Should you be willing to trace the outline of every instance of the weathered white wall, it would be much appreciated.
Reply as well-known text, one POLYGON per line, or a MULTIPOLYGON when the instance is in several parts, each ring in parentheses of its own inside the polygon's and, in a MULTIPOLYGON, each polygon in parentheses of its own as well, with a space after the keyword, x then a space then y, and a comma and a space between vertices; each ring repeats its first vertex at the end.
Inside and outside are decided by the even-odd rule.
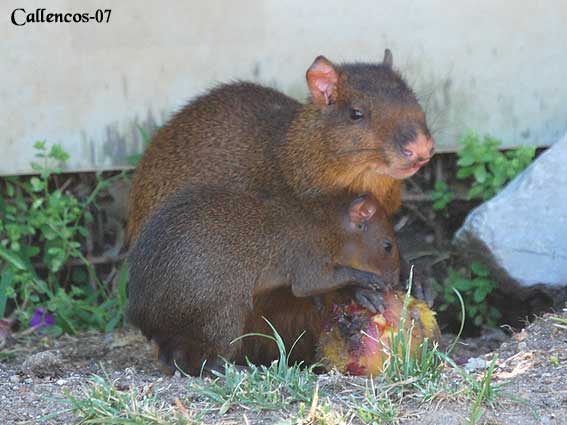
POLYGON ((454 149, 456 136, 470 128, 502 138, 508 146, 529 143, 550 144, 567 130, 567 2, 560 0, 537 2, 530 0, 463 0, 399 1, 363 0, 348 2, 337 0, 152 1, 66 0, 2 0, 0 31, 0 174, 28 172, 35 139, 62 144, 72 155, 71 169, 82 170, 123 167, 127 156, 142 149, 136 125, 162 124, 169 114, 193 96, 219 82, 237 78, 257 80, 277 87, 294 96, 305 97, 304 72, 317 54, 324 54, 334 61, 381 60, 385 46, 393 49, 395 62, 422 97, 441 148, 454 149), (15 27, 8 20, 13 9, 24 7, 28 13, 41 6, 53 12, 93 12, 97 9, 112 8, 110 23, 44 23, 15 27))

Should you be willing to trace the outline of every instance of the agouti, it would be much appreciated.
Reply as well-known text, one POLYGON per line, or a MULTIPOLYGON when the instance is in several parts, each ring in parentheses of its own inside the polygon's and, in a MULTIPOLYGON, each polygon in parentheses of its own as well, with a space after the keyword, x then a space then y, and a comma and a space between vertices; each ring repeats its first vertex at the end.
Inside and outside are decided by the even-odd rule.
POLYGON ((370 309, 380 308, 381 289, 397 286, 399 277, 399 255, 393 231, 387 216, 373 195, 367 194, 355 198, 349 194, 302 199, 291 196, 267 196, 263 194, 239 193, 219 186, 196 188, 190 186, 173 196, 151 218, 141 232, 128 257, 130 272, 128 317, 144 334, 158 344, 161 360, 173 371, 176 364, 191 374, 198 374, 204 361, 213 368, 219 357, 242 363, 247 356, 256 363, 264 363, 277 358, 272 345, 258 337, 230 343, 246 332, 262 331, 266 327, 261 315, 272 321, 289 346, 302 330, 309 332, 297 349, 300 360, 310 361, 315 354, 321 313, 310 298, 345 288, 352 290, 354 299, 370 309))
POLYGON ((131 244, 152 212, 170 196, 186 184, 196 185, 219 185, 237 190, 256 191, 279 195, 291 192, 300 197, 307 198, 319 194, 332 194, 346 189, 353 194, 369 192, 375 196, 389 215, 400 207, 400 180, 411 176, 430 159, 434 149, 423 111, 411 89, 394 69, 391 51, 386 50, 382 64, 359 63, 335 65, 322 56, 317 57, 305 74, 311 95, 308 103, 302 104, 276 90, 247 82, 222 85, 188 104, 157 132, 142 158, 134 175, 129 202, 128 233, 131 244))

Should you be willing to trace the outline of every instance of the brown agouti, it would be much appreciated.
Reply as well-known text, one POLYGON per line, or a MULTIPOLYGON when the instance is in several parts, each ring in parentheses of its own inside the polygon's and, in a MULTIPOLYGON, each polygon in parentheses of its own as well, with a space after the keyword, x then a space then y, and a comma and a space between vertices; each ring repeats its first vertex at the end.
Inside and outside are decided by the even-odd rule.
POLYGON ((433 154, 433 142, 426 124, 425 115, 412 90, 392 67, 392 55, 387 49, 382 64, 359 63, 335 65, 322 56, 317 57, 305 74, 311 97, 307 104, 302 104, 276 90, 247 82, 222 85, 188 104, 157 132, 142 158, 134 175, 129 202, 128 233, 130 242, 134 241, 153 210, 184 185, 218 185, 244 191, 258 191, 278 195, 292 192, 305 199, 313 195, 334 193, 347 189, 353 194, 371 192, 390 215, 400 207, 400 180, 413 175, 433 154))
POLYGON ((246 332, 263 330, 262 314, 272 320, 288 345, 305 329, 309 333, 300 345, 298 355, 303 361, 314 358, 318 322, 318 310, 309 298, 347 287, 352 288, 354 298, 361 304, 373 310, 380 306, 381 288, 397 286, 399 277, 399 255, 393 230, 386 215, 372 194, 365 194, 353 200, 353 195, 325 196, 314 199, 301 199, 291 196, 266 196, 262 194, 239 193, 220 187, 187 188, 170 198, 151 218, 141 232, 128 257, 130 272, 128 318, 149 338, 153 339, 160 347, 160 359, 171 369, 177 364, 189 373, 198 374, 203 361, 215 366, 219 356, 242 363, 247 355, 254 362, 266 362, 276 358, 273 347, 258 338, 230 343, 246 332))

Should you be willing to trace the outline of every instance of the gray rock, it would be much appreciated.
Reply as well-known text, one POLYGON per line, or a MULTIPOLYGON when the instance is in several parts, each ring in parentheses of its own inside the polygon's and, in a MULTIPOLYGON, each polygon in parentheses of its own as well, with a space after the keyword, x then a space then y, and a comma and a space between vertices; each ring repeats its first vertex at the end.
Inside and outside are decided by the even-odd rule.
POLYGON ((470 373, 485 369, 487 369, 489 363, 485 360, 481 358, 477 357, 473 358, 469 358, 467 362, 463 367, 466 371, 470 373))
POLYGON ((44 351, 29 356, 22 365, 22 371, 26 374, 32 377, 40 377, 59 376, 61 375, 63 360, 60 353, 56 351, 44 351))
POLYGON ((471 212, 455 236, 454 242, 467 255, 479 259, 492 268, 493 275, 498 278, 504 290, 514 291, 514 295, 524 298, 536 289, 549 295, 556 306, 560 306, 567 296, 567 134, 535 160, 532 164, 511 182, 500 193, 471 212))

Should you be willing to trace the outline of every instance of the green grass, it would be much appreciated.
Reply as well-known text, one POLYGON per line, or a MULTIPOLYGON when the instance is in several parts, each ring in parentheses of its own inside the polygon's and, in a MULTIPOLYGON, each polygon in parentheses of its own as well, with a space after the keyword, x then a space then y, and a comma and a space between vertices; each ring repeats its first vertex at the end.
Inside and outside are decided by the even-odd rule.
POLYGON ((154 425, 171 424, 186 425, 200 423, 200 415, 190 411, 177 399, 175 408, 160 400, 158 391, 130 388, 125 391, 119 390, 111 379, 107 376, 93 375, 90 379, 88 385, 84 387, 81 396, 74 396, 68 393, 66 395, 70 409, 76 416, 79 424, 150 424, 154 425))
POLYGON ((398 331, 389 343, 390 350, 388 359, 384 362, 385 366, 381 378, 394 389, 400 391, 400 396, 406 391, 418 393, 425 402, 434 398, 441 389, 441 380, 444 363, 438 355, 438 347, 426 338, 420 345, 417 350, 421 355, 413 357, 409 348, 412 344, 413 322, 409 327, 409 331, 406 330, 406 322, 408 318, 408 307, 413 281, 413 267, 412 267, 407 291, 402 310, 398 331))
POLYGON ((257 366, 250 363, 244 371, 226 361, 224 373, 215 371, 216 378, 211 382, 203 381, 192 384, 190 389, 213 403, 220 414, 224 414, 234 407, 243 407, 258 411, 287 409, 293 403, 304 402, 311 403, 317 378, 313 371, 315 365, 303 368, 301 364, 289 365, 289 355, 286 351, 284 342, 273 326, 267 321, 273 332, 273 336, 261 334, 248 334, 238 338, 257 336, 270 339, 277 345, 279 353, 279 359, 274 361, 268 366, 257 366))
POLYGON ((484 414, 485 410, 481 407, 485 405, 493 407, 495 402, 498 398, 509 398, 515 401, 520 401, 508 396, 502 389, 508 384, 506 382, 494 383, 492 379, 498 356, 494 356, 488 365, 483 375, 478 378, 464 369, 456 365, 452 359, 445 355, 441 355, 449 365, 453 367, 455 371, 459 374, 462 380, 459 384, 457 390, 464 393, 469 400, 473 401, 473 405, 467 423, 471 425, 478 423, 484 414))
POLYGON ((299 425, 344 425, 351 422, 355 412, 349 411, 345 416, 343 409, 331 404, 329 400, 320 404, 319 395, 319 388, 318 384, 315 388, 311 405, 308 410, 305 403, 300 403, 297 414, 287 421, 281 421, 276 425, 286 425, 290 424, 299 425))
POLYGON ((351 398, 350 405, 351 409, 355 412, 357 417, 365 424, 390 423, 394 422, 400 414, 400 408, 398 396, 392 396, 387 389, 380 386, 376 386, 374 381, 370 380, 366 390, 361 397, 355 395, 351 398))

